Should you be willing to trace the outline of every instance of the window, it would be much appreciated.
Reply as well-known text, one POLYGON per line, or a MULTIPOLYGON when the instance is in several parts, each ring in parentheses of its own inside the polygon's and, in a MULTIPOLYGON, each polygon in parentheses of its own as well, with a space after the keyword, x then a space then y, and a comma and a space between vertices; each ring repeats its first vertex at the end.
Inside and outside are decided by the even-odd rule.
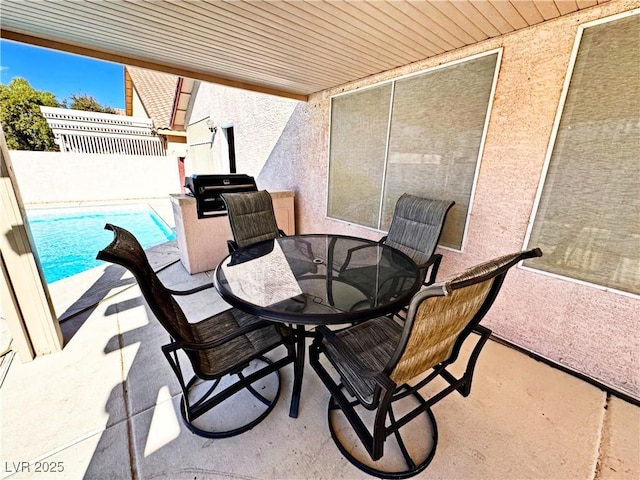
POLYGON ((634 12, 584 26, 580 29, 574 50, 575 62, 569 71, 547 157, 546 172, 543 176, 528 237, 528 245, 541 247, 545 256, 525 264, 535 269, 636 295, 640 293, 640 79, 638 68, 640 61, 640 15, 634 12))
POLYGON ((388 230, 397 199, 405 192, 435 199, 454 200, 457 204, 449 211, 440 244, 461 250, 472 198, 499 63, 500 51, 493 51, 481 55, 357 91, 332 97, 331 109, 330 150, 328 205, 328 216, 334 218, 381 230, 388 230))

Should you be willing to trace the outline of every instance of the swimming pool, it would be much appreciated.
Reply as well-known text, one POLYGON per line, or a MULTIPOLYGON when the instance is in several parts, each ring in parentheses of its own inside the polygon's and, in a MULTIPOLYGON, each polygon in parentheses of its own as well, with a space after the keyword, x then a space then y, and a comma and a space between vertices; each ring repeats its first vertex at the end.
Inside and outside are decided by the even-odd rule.
POLYGON ((123 227, 133 233, 144 248, 148 248, 175 238, 175 232, 146 204, 133 204, 131 205, 27 209, 27 216, 34 239, 36 253, 40 261, 47 284, 105 264, 95 258, 98 251, 108 245, 113 239, 113 232, 104 229, 106 222, 123 227))

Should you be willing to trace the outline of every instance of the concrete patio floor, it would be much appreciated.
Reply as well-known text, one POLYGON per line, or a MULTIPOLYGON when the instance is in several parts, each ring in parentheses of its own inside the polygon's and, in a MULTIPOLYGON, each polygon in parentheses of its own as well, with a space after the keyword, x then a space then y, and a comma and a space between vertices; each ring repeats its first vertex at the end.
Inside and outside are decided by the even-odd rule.
MULTIPOLYGON (((65 339, 64 351, 22 365, 15 356, 0 389, 2 428, 0 450, 0 479, 62 478, 131 479, 350 479, 369 478, 342 457, 330 437, 326 421, 328 394, 311 368, 305 370, 299 418, 288 417, 292 377, 292 366, 283 369, 280 401, 267 419, 249 432, 229 439, 211 440, 193 435, 181 422, 178 411, 179 387, 160 349, 169 338, 144 303, 137 286, 125 270, 111 264, 50 285, 50 291, 59 316, 68 319, 61 324, 65 339)), ((640 408, 499 343, 490 340, 479 359, 471 395, 466 399, 454 393, 433 407, 439 430, 439 442, 433 463, 416 478, 453 479, 640 479, 640 408)), ((176 244, 168 243, 148 253, 161 275, 162 280, 173 288, 187 288, 211 281, 210 273, 189 276, 177 260, 176 244)), ((227 307, 212 288, 198 295, 199 300, 183 305, 194 321, 227 307)))

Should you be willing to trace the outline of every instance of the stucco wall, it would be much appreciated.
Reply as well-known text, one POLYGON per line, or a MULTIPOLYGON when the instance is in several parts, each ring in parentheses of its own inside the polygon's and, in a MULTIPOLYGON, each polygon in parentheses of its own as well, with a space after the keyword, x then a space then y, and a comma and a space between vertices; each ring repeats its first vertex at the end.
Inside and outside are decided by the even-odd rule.
MULTIPOLYGON (((639 2, 617 0, 556 20, 373 77, 361 82, 314 95, 307 104, 298 104, 258 179, 267 188, 292 190, 296 191, 297 229, 300 233, 331 231, 379 239, 380 233, 326 218, 329 112, 331 95, 386 80, 499 47, 503 47, 503 56, 466 241, 463 252, 440 251, 445 255, 439 275, 445 276, 497 255, 521 249, 523 245, 578 25, 637 7, 639 2)), ((496 335, 640 399, 640 337, 637 326, 640 300, 517 268, 511 271, 496 303, 484 322, 496 335)))
MULTIPOLYGON (((292 100, 202 82, 198 87, 187 124, 210 116, 218 127, 234 126, 235 145, 237 172, 257 176, 270 155, 277 141, 296 107, 300 102, 292 100)), ((214 155, 220 155, 222 134, 217 132, 214 142, 214 155)))
POLYGON ((32 204, 101 201, 156 198, 167 198, 172 193, 179 193, 181 189, 176 159, 162 156, 134 156, 48 152, 10 151, 10 155, 24 205, 32 204))

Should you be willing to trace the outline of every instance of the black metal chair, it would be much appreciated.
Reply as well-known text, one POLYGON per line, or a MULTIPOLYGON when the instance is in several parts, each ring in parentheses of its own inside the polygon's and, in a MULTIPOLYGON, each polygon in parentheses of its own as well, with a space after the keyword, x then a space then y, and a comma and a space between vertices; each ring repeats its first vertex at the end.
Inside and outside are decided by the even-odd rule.
MULTIPOLYGON (((434 253, 441 235, 447 214, 456 202, 428 199, 404 193, 397 201, 388 234, 382 237, 379 242, 395 248, 406 254, 415 261, 422 273, 422 280, 425 285, 434 283, 443 255, 434 253)), ((358 249, 351 249, 340 271, 340 276, 358 283, 358 277, 366 278, 370 274, 358 268, 354 255, 358 249)), ((378 271, 378 277, 384 277, 384 266, 378 271)), ((389 278, 390 282, 398 279, 389 278)), ((379 283, 384 286, 384 281, 379 283)))
POLYGON ((166 288, 153 270, 140 244, 129 231, 108 223, 105 228, 114 231, 114 241, 96 255, 98 259, 118 264, 128 269, 133 274, 148 305, 155 316, 171 337, 170 343, 161 347, 182 388, 181 414, 185 424, 193 433, 210 438, 221 438, 236 435, 251 429, 266 418, 276 404, 280 391, 279 368, 295 361, 295 350, 291 330, 287 327, 269 322, 234 308, 227 310, 195 323, 189 323, 174 295, 189 295, 214 286, 210 284, 186 291, 177 291, 166 288), (252 408, 237 413, 238 403, 243 394, 245 400, 252 402, 252 408), (184 353, 193 373, 179 362, 184 353), (229 425, 228 417, 239 417, 239 425, 229 425), (266 353, 278 360, 266 358, 266 353))
MULTIPOLYGON (((230 225, 234 239, 226 241, 231 254, 241 248, 287 235, 277 225, 271 195, 265 190, 255 192, 227 193, 220 195, 226 206, 230 225)), ((294 255, 290 255, 291 267, 297 276, 301 274, 317 272, 317 265, 313 262, 314 258, 310 243, 301 239, 297 243, 297 259, 294 255)))
POLYGON ((430 407, 455 390, 465 397, 469 395, 476 361, 492 330, 478 324, 489 310, 499 291, 508 270, 523 259, 541 256, 539 248, 504 256, 479 265, 442 282, 435 283, 417 293, 409 304, 407 319, 403 322, 392 316, 376 318, 338 331, 332 331, 325 327, 318 327, 310 351, 310 363, 331 393, 328 416, 332 438, 343 455, 353 464, 367 473, 382 478, 408 478, 424 470, 434 457, 438 437, 436 422, 430 407), (458 378, 447 369, 458 357, 462 346, 473 331, 478 336, 466 364, 465 372, 458 378), (437 383, 430 383, 437 378, 444 379, 446 387, 425 399, 421 393, 435 391, 437 383), (422 442, 406 441, 410 438, 420 437, 422 442), (334 367, 329 368, 321 355, 334 367))
POLYGON ((455 202, 429 199, 407 194, 403 194, 397 201, 392 220, 387 236, 383 237, 380 241, 405 253, 415 261, 423 272, 426 286, 434 283, 442 258, 442 254, 436 254, 435 250, 439 241, 448 212, 454 206, 455 202), (427 274, 430 268, 430 274, 427 280, 427 274))
POLYGON ((231 230, 234 238, 227 241, 230 254, 240 248, 266 240, 277 238, 286 234, 277 226, 271 195, 265 190, 254 192, 230 193, 220 194, 227 208, 231 230))

